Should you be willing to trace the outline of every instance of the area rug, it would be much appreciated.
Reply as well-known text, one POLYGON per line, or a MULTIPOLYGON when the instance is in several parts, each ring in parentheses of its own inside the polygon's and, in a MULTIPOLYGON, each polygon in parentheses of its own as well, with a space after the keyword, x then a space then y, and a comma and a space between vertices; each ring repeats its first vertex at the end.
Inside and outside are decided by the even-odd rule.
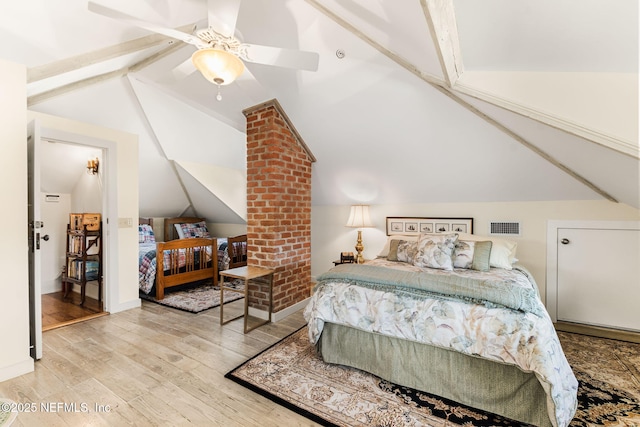
MULTIPOLYGON (((220 288, 209 283, 198 283, 200 284, 179 286, 165 291, 165 296, 162 300, 158 300, 153 296, 154 290, 148 295, 140 292, 140 297, 146 300, 170 307, 194 313, 197 313, 220 305, 220 288)), ((243 294, 238 292, 224 290, 224 302, 227 303, 243 298, 243 294)), ((225 286, 231 286, 241 291, 245 288, 242 280, 234 280, 236 281, 226 283, 225 286)))
MULTIPOLYGON (((330 426, 430 426, 434 427, 457 426, 522 426, 523 424, 433 395, 396 385, 356 369, 324 363, 309 342, 307 328, 303 328, 226 374, 226 377, 320 424, 330 426)), ((564 333, 560 333, 565 352, 579 382, 579 409, 570 425, 574 427, 601 426, 640 426, 640 344, 626 343, 564 333)))

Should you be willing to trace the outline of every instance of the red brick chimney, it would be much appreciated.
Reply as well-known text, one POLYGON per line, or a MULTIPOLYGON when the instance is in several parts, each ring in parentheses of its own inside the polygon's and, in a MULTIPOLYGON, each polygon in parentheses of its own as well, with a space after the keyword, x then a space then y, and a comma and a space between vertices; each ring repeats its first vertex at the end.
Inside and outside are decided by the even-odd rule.
MULTIPOLYGON (((308 298, 311 281, 311 190, 312 164, 316 160, 278 102, 274 99, 242 111, 247 121, 247 227, 248 265, 274 269, 273 307, 275 313, 308 298)), ((250 288, 250 300, 253 307, 268 310, 268 288, 260 286, 250 288)))

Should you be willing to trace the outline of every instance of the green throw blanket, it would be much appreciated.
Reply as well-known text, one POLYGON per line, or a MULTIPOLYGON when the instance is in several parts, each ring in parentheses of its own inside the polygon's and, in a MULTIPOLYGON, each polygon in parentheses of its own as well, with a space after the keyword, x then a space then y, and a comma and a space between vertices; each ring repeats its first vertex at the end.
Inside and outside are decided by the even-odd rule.
POLYGON ((318 282, 317 286, 329 282, 345 282, 376 289, 394 291, 404 291, 460 299, 489 306, 499 306, 531 313, 542 317, 546 311, 539 301, 537 289, 514 285, 508 282, 491 279, 464 277, 453 274, 431 274, 427 271, 418 272, 392 269, 364 264, 343 264, 335 267, 317 278, 318 282))

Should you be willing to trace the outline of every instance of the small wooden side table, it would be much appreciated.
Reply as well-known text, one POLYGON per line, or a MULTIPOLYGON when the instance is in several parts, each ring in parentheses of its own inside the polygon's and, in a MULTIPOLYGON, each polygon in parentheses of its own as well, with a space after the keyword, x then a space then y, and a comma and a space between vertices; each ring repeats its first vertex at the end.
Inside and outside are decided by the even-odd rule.
POLYGON ((273 277, 275 270, 252 266, 244 266, 221 271, 220 274, 221 279, 220 286, 220 324, 223 325, 233 320, 244 317, 244 334, 258 327, 271 322, 273 303, 273 277), (269 285, 269 315, 268 319, 254 325, 250 329, 248 326, 248 298, 249 280, 263 277, 270 276, 269 285), (223 312, 224 302, 224 290, 227 290, 244 294, 244 314, 230 319, 224 320, 223 312), (239 279, 244 280, 244 290, 239 290, 225 285, 225 277, 232 279, 239 279))

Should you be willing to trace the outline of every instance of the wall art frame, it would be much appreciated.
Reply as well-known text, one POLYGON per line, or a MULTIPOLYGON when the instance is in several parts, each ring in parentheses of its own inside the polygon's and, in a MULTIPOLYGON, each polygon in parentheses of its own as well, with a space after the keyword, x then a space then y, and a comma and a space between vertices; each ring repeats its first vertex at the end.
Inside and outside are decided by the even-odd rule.
POLYGON ((435 233, 458 232, 473 234, 473 218, 467 217, 459 218, 461 217, 386 217, 386 232, 388 236, 393 235, 415 235, 423 233, 435 233))

